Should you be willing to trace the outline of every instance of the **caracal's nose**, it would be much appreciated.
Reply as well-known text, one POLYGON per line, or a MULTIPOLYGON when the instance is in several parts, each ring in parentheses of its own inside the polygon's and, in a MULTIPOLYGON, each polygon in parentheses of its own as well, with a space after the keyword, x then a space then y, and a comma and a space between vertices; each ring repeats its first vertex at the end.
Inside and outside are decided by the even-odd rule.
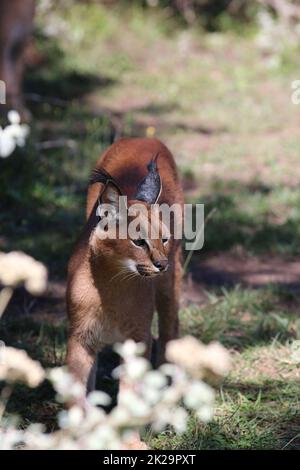
POLYGON ((154 266, 162 272, 162 271, 166 271, 168 268, 168 260, 166 259, 163 259, 153 262, 154 266))

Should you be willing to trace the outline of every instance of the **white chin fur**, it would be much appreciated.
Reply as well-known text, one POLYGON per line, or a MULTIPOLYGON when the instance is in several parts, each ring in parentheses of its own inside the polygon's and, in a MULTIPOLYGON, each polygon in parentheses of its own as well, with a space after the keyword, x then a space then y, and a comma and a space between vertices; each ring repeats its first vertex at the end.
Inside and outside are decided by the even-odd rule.
POLYGON ((136 266, 135 262, 134 261, 130 259, 125 259, 127 260, 122 261, 123 266, 129 270, 130 271, 136 273, 138 272, 136 266))

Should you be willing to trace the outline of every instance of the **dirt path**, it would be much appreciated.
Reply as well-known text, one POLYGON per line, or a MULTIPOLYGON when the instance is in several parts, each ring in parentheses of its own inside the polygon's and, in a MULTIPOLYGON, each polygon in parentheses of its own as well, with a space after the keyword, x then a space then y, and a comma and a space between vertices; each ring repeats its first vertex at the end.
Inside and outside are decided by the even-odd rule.
MULTIPOLYGON (((284 288, 292 293, 295 298, 300 298, 300 258, 288 259, 277 255, 271 257, 264 255, 260 257, 256 256, 239 255, 231 253, 218 253, 192 259, 190 270, 183 283, 181 304, 183 308, 192 304, 203 306, 208 303, 208 290, 222 287, 233 288, 237 286, 253 288, 257 289, 273 285, 284 288)), ((56 322, 66 319, 65 308, 65 291, 66 285, 65 281, 50 281, 47 292, 41 298, 32 298, 22 289, 16 292, 10 308, 10 315, 32 314, 37 321, 56 322)))

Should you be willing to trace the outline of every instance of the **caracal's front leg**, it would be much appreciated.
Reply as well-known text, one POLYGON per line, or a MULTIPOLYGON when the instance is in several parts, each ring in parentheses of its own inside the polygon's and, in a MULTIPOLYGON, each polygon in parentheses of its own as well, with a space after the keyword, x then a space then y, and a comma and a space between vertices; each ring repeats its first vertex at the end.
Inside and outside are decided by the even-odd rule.
POLYGON ((86 346, 74 335, 70 335, 67 346, 67 365, 69 370, 78 381, 83 384, 86 389, 87 393, 95 389, 96 371, 97 366, 96 361, 97 356, 96 351, 86 346))
POLYGON ((178 337, 179 329, 179 324, 178 315, 181 287, 182 274, 181 255, 181 247, 178 246, 171 261, 170 270, 163 275, 162 279, 158 280, 156 288, 156 306, 158 314, 159 331, 158 352, 158 356, 157 361, 159 365, 165 362, 165 355, 166 345, 169 341, 178 337))

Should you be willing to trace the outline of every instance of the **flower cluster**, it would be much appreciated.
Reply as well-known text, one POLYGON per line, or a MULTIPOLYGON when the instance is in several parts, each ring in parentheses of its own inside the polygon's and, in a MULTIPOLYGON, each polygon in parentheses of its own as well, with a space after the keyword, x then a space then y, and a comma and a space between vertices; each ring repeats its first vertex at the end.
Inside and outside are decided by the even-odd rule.
MULTIPOLYGON (((136 437, 137 430, 146 425, 151 425, 154 431, 160 431, 171 425, 177 433, 185 432, 189 411, 195 413, 199 420, 206 422, 213 417, 214 390, 199 378, 205 376, 208 372, 213 376, 226 374, 229 366, 228 352, 219 345, 211 345, 205 346, 190 337, 174 341, 168 346, 168 355, 174 359, 174 363, 164 364, 157 370, 152 370, 148 361, 141 356, 144 346, 129 340, 122 345, 118 345, 116 349, 123 359, 123 365, 116 369, 115 374, 122 382, 118 404, 108 415, 99 406, 109 405, 110 397, 103 392, 95 391, 85 397, 85 389, 63 368, 55 368, 46 373, 47 378, 51 381, 57 393, 57 401, 74 405, 59 413, 58 420, 60 430, 47 434, 41 425, 31 425, 23 432, 8 423, 0 429, 0 448, 14 448, 21 445, 28 449, 128 449, 136 437), (192 368, 190 360, 185 360, 193 348, 195 359, 192 368), (220 368, 215 362, 217 358, 223 364, 220 368)), ((22 380, 32 385, 28 380, 29 363, 34 372, 35 384, 39 383, 43 376, 40 367, 28 358, 20 361, 16 355, 18 373, 13 376, 16 380, 22 380), (24 366, 23 377, 20 370, 24 366)), ((6 379, 2 372, 1 378, 6 379)), ((6 377, 11 379, 12 375, 6 377)))

